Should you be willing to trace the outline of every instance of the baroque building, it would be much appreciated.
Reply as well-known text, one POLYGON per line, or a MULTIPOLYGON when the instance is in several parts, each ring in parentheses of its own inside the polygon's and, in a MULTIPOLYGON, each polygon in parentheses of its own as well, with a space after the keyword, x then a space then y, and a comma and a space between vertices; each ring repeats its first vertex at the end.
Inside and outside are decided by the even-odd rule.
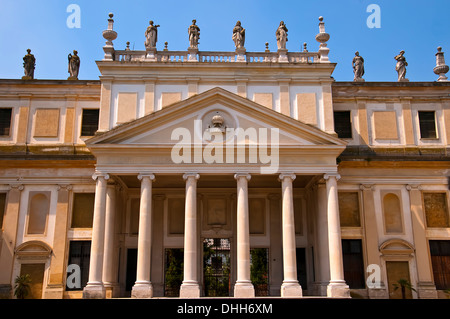
POLYGON ((36 80, 28 69, 25 79, 0 79, 0 296, 12 299, 16 277, 28 273, 32 279, 30 298, 195 297, 229 296, 240 297, 268 296, 297 297, 308 296, 382 298, 401 298, 401 289, 394 289, 401 279, 410 282, 415 290, 406 290, 406 298, 445 298, 450 285, 450 237, 449 200, 450 88, 440 48, 437 54, 439 79, 435 82, 410 82, 403 76, 405 69, 399 64, 399 82, 364 82, 359 53, 355 59, 355 81, 337 82, 332 76, 336 64, 328 59, 328 34, 320 17, 317 52, 290 52, 285 48, 287 29, 283 22, 277 31, 278 51, 246 52, 244 27, 236 23, 235 52, 202 52, 196 44, 200 30, 194 20, 189 29, 189 48, 185 51, 156 50, 157 25, 149 24, 145 51, 115 50, 113 42, 117 37, 110 14, 103 59, 97 62, 101 75, 99 80, 77 80, 79 61, 70 60, 71 77, 67 80, 36 80))

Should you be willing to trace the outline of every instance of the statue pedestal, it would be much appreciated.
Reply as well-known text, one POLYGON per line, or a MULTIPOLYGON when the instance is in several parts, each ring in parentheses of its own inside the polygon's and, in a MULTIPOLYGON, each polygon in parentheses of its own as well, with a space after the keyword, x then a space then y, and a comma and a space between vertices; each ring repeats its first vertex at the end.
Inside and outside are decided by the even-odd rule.
POLYGON ((191 62, 198 62, 197 53, 198 55, 198 48, 194 47, 189 47, 188 50, 188 61, 191 62))
POLYGON ((66 79, 69 80, 78 80, 78 77, 74 76, 70 76, 66 79))
POLYGON ((355 81, 353 82, 364 82, 366 81, 362 78, 357 78, 353 80, 355 81))
POLYGON ((287 63, 289 62, 287 54, 288 50, 286 49, 278 49, 278 62, 281 63, 287 63))
POLYGON ((236 58, 236 62, 246 62, 246 49, 243 47, 239 48, 236 48, 236 53, 237 57, 236 58))
POLYGON ((29 76, 24 76, 23 75, 22 80, 32 80, 33 78, 29 76))
POLYGON ((146 48, 146 52, 145 61, 157 61, 157 59, 156 52, 157 52, 156 48, 146 48))
POLYGON ((398 82, 409 82, 409 79, 405 78, 401 79, 399 79, 398 82))

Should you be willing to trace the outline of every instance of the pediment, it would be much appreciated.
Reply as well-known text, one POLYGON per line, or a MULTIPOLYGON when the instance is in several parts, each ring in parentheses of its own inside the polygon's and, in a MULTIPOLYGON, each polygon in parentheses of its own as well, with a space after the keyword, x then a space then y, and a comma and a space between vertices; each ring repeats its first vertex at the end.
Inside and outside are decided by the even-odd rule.
POLYGON ((272 142, 271 138, 278 138, 279 147, 308 147, 323 146, 345 148, 346 143, 336 137, 326 133, 315 127, 306 124, 230 92, 220 88, 215 88, 208 91, 171 105, 134 121, 120 125, 107 132, 101 133, 86 141, 87 147, 103 144, 122 146, 126 145, 147 147, 158 146, 168 146, 183 142, 182 134, 189 132, 191 141, 206 144, 212 141, 221 141, 225 143, 231 139, 245 138, 249 142, 261 143, 263 141, 272 142))

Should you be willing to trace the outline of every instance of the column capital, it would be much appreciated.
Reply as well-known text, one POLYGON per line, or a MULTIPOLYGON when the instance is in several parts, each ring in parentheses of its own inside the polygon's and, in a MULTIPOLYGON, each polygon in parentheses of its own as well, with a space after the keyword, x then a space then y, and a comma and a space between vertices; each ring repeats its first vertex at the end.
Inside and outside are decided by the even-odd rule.
POLYGON ((325 178, 323 179, 327 181, 332 177, 334 177, 336 180, 337 181, 341 178, 340 174, 336 173, 326 173, 327 174, 324 174, 323 178, 325 178))
POLYGON ((249 180, 250 182, 251 176, 249 173, 236 173, 234 176, 235 179, 237 180, 241 178, 246 178, 248 182, 249 180))
POLYGON ((148 178, 152 181, 156 180, 155 179, 155 175, 151 173, 139 173, 137 177, 139 180, 143 180, 144 178, 148 178))
POLYGON ((422 186, 418 184, 408 184, 407 183, 406 188, 408 191, 415 190, 420 190, 418 191, 422 190, 422 186))
POLYGON ((360 184, 359 188, 361 189, 359 190, 366 191, 364 190, 369 191, 374 191, 375 189, 374 184, 360 184))
POLYGON ((10 184, 8 188, 10 190, 16 189, 17 190, 22 191, 24 189, 24 185, 22 184, 10 184))
POLYGON ((286 178, 290 178, 292 182, 293 181, 296 179, 296 175, 293 173, 281 173, 278 178, 279 181, 283 181, 286 178))
POLYGON ((200 177, 201 176, 197 173, 185 173, 184 175, 183 173, 183 178, 184 180, 188 180, 190 178, 195 178, 197 181, 200 177))
POLYGON ((92 175, 93 180, 97 180, 100 176, 101 177, 105 180, 108 180, 110 178, 109 174, 106 173, 96 172, 92 175))

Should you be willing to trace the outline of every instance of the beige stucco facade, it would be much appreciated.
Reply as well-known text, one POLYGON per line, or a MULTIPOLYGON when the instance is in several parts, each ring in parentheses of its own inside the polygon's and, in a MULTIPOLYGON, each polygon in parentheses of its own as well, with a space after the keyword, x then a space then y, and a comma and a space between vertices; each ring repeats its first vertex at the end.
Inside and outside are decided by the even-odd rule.
POLYGON ((251 249, 265 249, 267 255, 265 295, 288 298, 311 296, 336 297, 397 298, 399 292, 392 287, 399 279, 407 279, 415 288, 409 296, 413 298, 446 298, 442 284, 449 269, 437 269, 430 244, 450 242, 448 177, 450 167, 448 153, 450 138, 450 84, 446 82, 338 82, 331 77, 336 64, 328 62, 327 52, 283 52, 247 53, 247 62, 229 61, 234 52, 216 60, 216 54, 199 51, 197 60, 178 59, 173 56, 188 57, 188 53, 158 51, 154 60, 141 51, 116 51, 113 60, 108 46, 104 60, 96 61, 101 74, 100 81, 0 80, 0 109, 11 109, 10 133, 0 136, 0 198, 4 203, 0 241, 0 292, 2 297, 13 298, 14 279, 28 269, 38 280, 33 298, 101 298, 122 297, 147 298, 168 296, 168 253, 182 248, 183 267, 178 295, 183 298, 195 298, 209 295, 206 288, 205 240, 226 240, 229 244, 228 296, 251 298, 261 293, 253 281, 251 249), (75 260, 82 260, 71 247, 74 242, 88 242, 87 264, 80 273, 87 280, 82 287, 68 289, 75 260), (94 136, 81 136, 85 109, 99 110, 98 129, 94 136), (422 138, 419 112, 434 112, 435 137, 422 138), (350 135, 342 138, 336 128, 335 112, 349 112, 350 135), (90 200, 83 201, 81 194, 91 194, 90 200))

